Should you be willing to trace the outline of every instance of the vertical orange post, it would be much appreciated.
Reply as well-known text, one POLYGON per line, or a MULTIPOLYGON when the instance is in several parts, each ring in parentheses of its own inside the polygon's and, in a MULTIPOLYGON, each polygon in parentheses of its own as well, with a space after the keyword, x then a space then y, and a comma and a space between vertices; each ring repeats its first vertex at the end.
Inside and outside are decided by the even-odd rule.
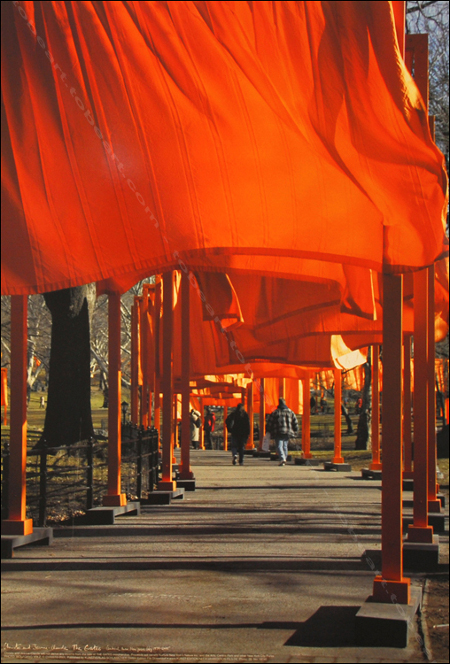
POLYGON ((154 412, 154 427, 160 432, 160 424, 161 402, 160 398, 161 386, 160 350, 160 325, 161 321, 160 317, 161 309, 161 280, 160 276, 156 276, 155 295, 154 318, 154 342, 155 364, 155 384, 154 393, 155 397, 154 412))
POLYGON ((428 523, 428 383, 428 269, 423 269, 414 273, 414 416, 414 521, 408 530, 408 541, 419 542, 432 542, 433 528, 428 523))
POLYGON ((435 314, 434 310, 435 298, 435 266, 433 265, 428 268, 428 512, 441 512, 441 502, 437 495, 437 451, 436 428, 436 393, 435 370, 435 314))
POLYGON ((103 498, 103 506, 114 506, 127 505, 126 494, 121 493, 121 298, 119 293, 110 293, 108 299, 108 362, 109 366, 108 373, 109 393, 108 416, 108 493, 103 498))
POLYGON ((403 375, 404 379, 403 416, 403 438, 404 460, 404 466, 403 477, 409 479, 413 479, 412 460, 412 427, 411 408, 412 404, 411 395, 411 334, 405 334, 404 339, 403 356, 404 360, 403 375))
POLYGON ((172 418, 172 431, 171 440, 172 462, 173 465, 177 463, 177 460, 175 454, 175 446, 177 446, 177 428, 176 424, 177 416, 177 395, 173 393, 174 388, 173 377, 173 355, 172 358, 172 418))
POLYGON ((2 535, 30 535, 33 531, 33 524, 32 519, 26 519, 26 470, 27 448, 27 383, 26 379, 27 361, 27 309, 28 297, 23 295, 12 295, 11 300, 11 394, 10 417, 10 459, 9 482, 9 512, 8 519, 2 522, 2 535))
POLYGON ((254 449, 254 411, 253 407, 254 385, 252 380, 247 387, 247 392, 248 412, 250 424, 250 433, 249 438, 246 445, 246 449, 254 449))
POLYGON ((172 356, 173 334, 173 272, 168 272, 163 274, 163 355, 162 378, 163 406, 162 443, 162 479, 157 488, 162 491, 172 491, 176 489, 176 483, 172 478, 173 452, 172 445, 173 439, 172 434, 173 412, 173 377, 172 356))
POLYGON ((373 362, 372 371, 372 462, 370 465, 370 470, 381 470, 382 466, 380 456, 380 427, 379 429, 380 415, 379 388, 379 344, 372 345, 372 358, 373 362))
POLYGON ((342 398, 341 377, 341 369, 334 369, 334 380, 335 384, 334 389, 334 407, 335 411, 334 418, 334 454, 333 463, 337 464, 344 463, 344 459, 341 454, 341 402, 342 398))
POLYGON ((201 422, 199 434, 199 449, 205 450, 204 437, 204 428, 203 424, 204 420, 204 405, 203 398, 199 398, 200 407, 200 411, 201 415, 200 416, 201 422))
POLYGON ((285 398, 285 379, 286 378, 282 377, 280 378, 279 379, 279 397, 281 398, 285 398))
POLYGON ((137 324, 137 372, 138 380, 137 378, 138 394, 138 407, 139 423, 142 427, 143 421, 143 411, 144 413, 143 400, 142 357, 142 321, 141 317, 142 305, 142 296, 135 296, 135 300, 137 324))
POLYGON ((383 417, 382 428, 383 450, 382 499, 382 574, 375 578, 373 588, 373 598, 375 602, 408 604, 410 600, 410 579, 403 577, 402 524, 402 335, 403 301, 403 275, 383 274, 383 417))
POLYGON ((138 388, 139 374, 138 356, 139 340, 138 314, 139 310, 136 298, 131 308, 131 422, 137 426, 139 415, 139 392, 138 388))
POLYGON ((226 421, 228 414, 228 408, 225 404, 223 414, 223 427, 224 451, 228 451, 228 438, 227 434, 226 421))
POLYGON ((265 433, 265 402, 264 393, 265 385, 264 378, 261 378, 259 382, 259 396, 260 400, 259 417, 259 449, 262 449, 263 440, 265 433))
POLYGON ((303 379, 303 403, 302 426, 302 445, 303 457, 307 459, 313 458, 310 449, 310 419, 311 415, 310 400, 310 377, 308 373, 308 377, 303 379))
POLYGON ((142 400, 141 404, 142 412, 142 424, 145 428, 149 426, 149 387, 148 364, 149 342, 148 315, 148 291, 144 285, 142 294, 140 324, 141 322, 141 347, 142 369, 143 380, 142 391, 142 400))
POLYGON ((181 450, 180 479, 185 480, 193 479, 194 476, 190 466, 190 411, 189 404, 190 394, 190 286, 188 276, 182 270, 181 275, 181 383, 182 411, 181 440, 181 450))
POLYGON ((2 384, 1 382, 2 405, 4 406, 3 421, 4 426, 7 426, 7 419, 8 397, 8 389, 7 372, 7 368, 5 367, 1 369, 1 378, 2 384))
POLYGON ((153 318, 153 312, 154 306, 151 299, 150 292, 154 290, 154 286, 150 284, 144 285, 147 301, 147 308, 148 314, 146 320, 146 339, 147 343, 146 358, 147 388, 147 412, 148 426, 151 426, 152 418, 152 398, 155 388, 155 375, 154 352, 154 346, 152 349, 151 340, 151 331, 150 318, 153 318))
MULTIPOLYGON (((173 424, 172 433, 173 441, 172 448, 179 447, 178 442, 179 444, 177 433, 177 405, 178 407, 177 400, 178 402, 177 394, 173 394, 173 424)), ((173 463, 176 463, 176 461, 173 456, 173 463)))

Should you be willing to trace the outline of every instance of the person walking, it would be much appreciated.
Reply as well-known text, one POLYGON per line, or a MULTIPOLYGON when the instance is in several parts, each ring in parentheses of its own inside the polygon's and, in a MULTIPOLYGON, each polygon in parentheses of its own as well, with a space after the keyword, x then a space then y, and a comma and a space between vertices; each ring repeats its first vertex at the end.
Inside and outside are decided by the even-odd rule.
POLYGON ((212 443, 211 434, 215 428, 215 416, 209 407, 207 407, 205 416, 204 421, 205 445, 206 449, 212 449, 212 443))
POLYGON ((199 445, 200 431, 201 420, 201 416, 200 412, 194 409, 191 409, 190 416, 190 430, 191 442, 194 449, 198 449, 199 445))
POLYGON ((298 423, 296 415, 292 410, 288 408, 284 399, 280 397, 277 409, 271 413, 267 421, 266 429, 276 441, 280 459, 280 466, 286 465, 288 450, 288 445, 289 439, 297 436, 298 432, 298 423))
POLYGON ((241 403, 239 403, 235 410, 228 415, 226 422, 226 426, 227 430, 231 435, 232 464, 236 466, 237 458, 239 458, 239 465, 243 466, 244 460, 244 451, 247 440, 250 434, 250 422, 248 414, 241 403))

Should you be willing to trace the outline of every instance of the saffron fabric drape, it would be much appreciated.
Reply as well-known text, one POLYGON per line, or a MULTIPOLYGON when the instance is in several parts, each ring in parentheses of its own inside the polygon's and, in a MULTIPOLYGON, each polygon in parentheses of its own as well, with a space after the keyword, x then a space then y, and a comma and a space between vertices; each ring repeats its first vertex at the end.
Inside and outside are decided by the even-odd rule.
MULTIPOLYGON (((384 271, 405 271, 433 263, 446 252, 444 226, 446 183, 442 157, 430 138, 424 104, 402 61, 397 45, 391 2, 24 2, 2 3, 2 175, 3 197, 2 252, 2 293, 17 294, 41 292, 114 278, 115 284, 195 259, 199 264, 219 255, 275 256, 296 259, 323 260, 384 271)), ((303 266, 294 260, 289 269, 297 275, 303 266)))

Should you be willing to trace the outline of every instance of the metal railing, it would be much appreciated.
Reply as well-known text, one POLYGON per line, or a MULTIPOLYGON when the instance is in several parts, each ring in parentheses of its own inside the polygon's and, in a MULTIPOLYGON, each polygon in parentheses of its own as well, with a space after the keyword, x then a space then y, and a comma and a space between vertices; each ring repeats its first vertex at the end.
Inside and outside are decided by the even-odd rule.
MULTIPOLYGON (((27 484, 27 518, 32 518, 35 525, 42 527, 49 521, 58 522, 78 516, 100 503, 107 490, 107 442, 92 438, 69 446, 47 448, 45 441, 41 443, 40 448, 29 450, 27 456, 26 478, 27 484)), ((159 436, 157 429, 127 425, 124 429, 125 435, 122 440, 122 490, 129 500, 141 500, 145 494, 153 492, 158 486, 160 467, 158 444, 159 436)), ((2 451, 1 502, 3 519, 8 517, 9 473, 10 450, 7 442, 2 451)))

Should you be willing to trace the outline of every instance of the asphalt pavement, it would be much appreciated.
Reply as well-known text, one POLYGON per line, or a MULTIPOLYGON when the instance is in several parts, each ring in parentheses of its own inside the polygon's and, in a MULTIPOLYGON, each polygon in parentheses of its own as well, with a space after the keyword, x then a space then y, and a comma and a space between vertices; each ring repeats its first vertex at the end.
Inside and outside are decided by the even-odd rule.
MULTIPOLYGON (((274 662, 419 662, 432 661, 420 617, 412 624, 407 648, 358 647, 355 643, 354 615, 371 593, 375 570, 361 559, 363 551, 381 549, 381 481, 361 480, 361 472, 326 472, 320 467, 280 466, 273 460, 246 456, 244 466, 232 466, 230 454, 222 451, 192 451, 192 464, 198 487, 170 505, 143 507, 140 515, 118 517, 115 525, 68 528, 48 546, 33 545, 17 549, 13 559, 2 562, 2 662, 274 662)), ((448 532, 441 536, 441 553, 448 556, 448 532)), ((414 586, 423 584, 423 574, 410 575, 414 586)))

